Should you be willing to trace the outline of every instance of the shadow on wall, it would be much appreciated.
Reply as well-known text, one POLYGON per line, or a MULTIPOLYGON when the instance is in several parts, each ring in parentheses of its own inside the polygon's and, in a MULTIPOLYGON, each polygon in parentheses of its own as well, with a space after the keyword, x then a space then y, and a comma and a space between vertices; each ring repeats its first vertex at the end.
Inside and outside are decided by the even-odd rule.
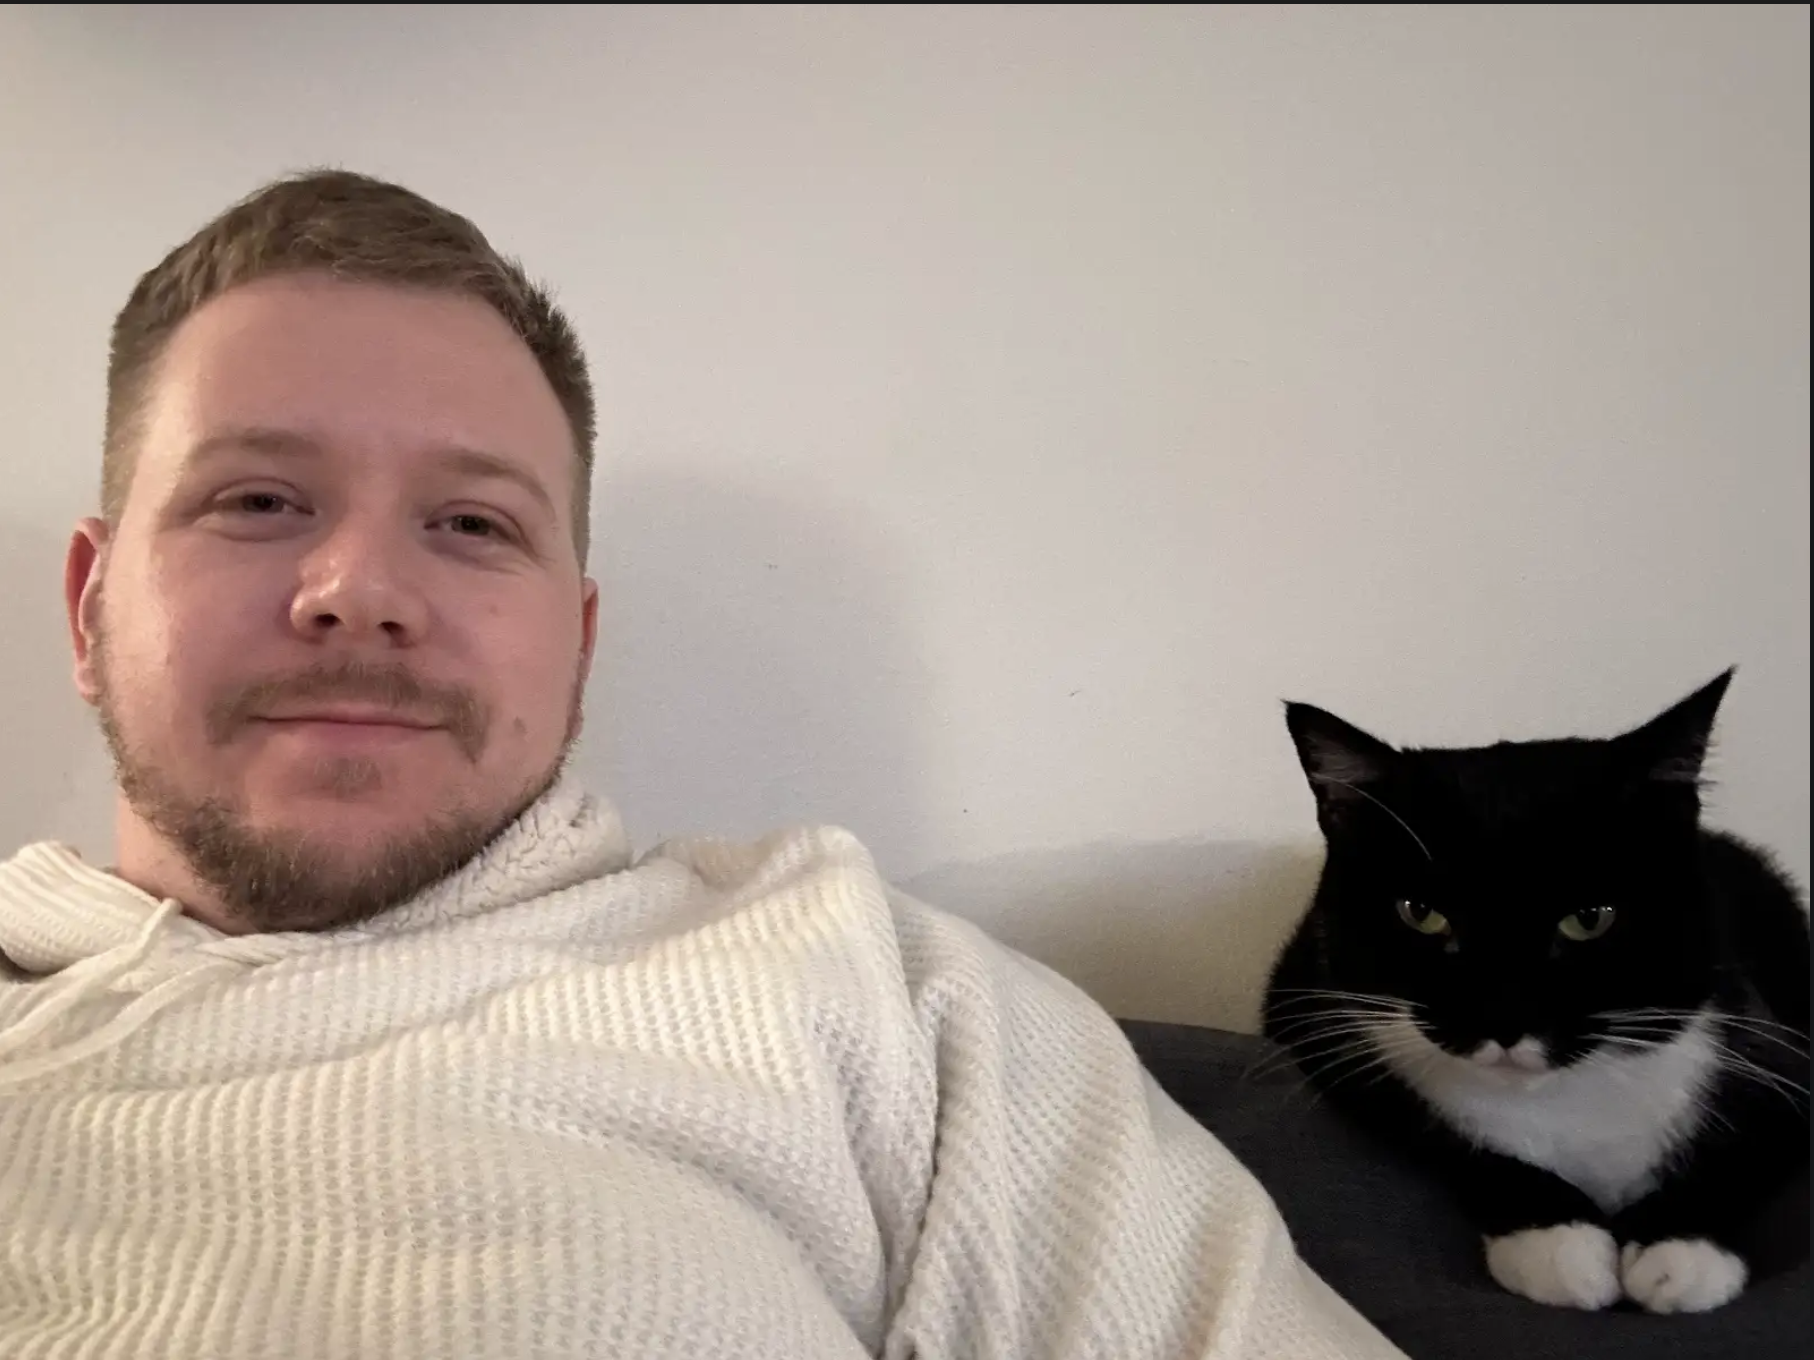
POLYGON ((900 867, 937 862, 940 847, 921 844, 925 794, 918 776, 923 727, 938 722, 940 697, 890 566, 892 545, 862 512, 829 499, 785 498, 707 473, 652 469, 644 459, 602 480, 595 493, 593 571, 602 585, 599 655, 588 693, 587 737, 574 761, 580 777, 618 802, 639 850, 669 836, 701 832, 747 838, 790 823, 829 822, 848 827, 870 847, 883 874, 932 905, 971 919, 1005 942, 1067 975, 1118 1016, 1255 1029, 1266 970, 1315 888, 1321 848, 1224 843, 1099 844, 1060 851, 1019 853, 902 876, 900 867))
POLYGON ((793 501, 700 472, 654 470, 644 462, 602 479, 595 492, 593 571, 601 581, 599 652, 588 694, 587 740, 575 757, 580 775, 617 801, 639 849, 668 836, 702 832, 746 838, 794 822, 831 822, 847 827, 869 844, 881 867, 927 861, 914 839, 924 798, 915 778, 916 725, 936 719, 936 696, 890 570, 891 546, 861 513, 830 498, 793 501))
POLYGON ((1265 978, 1273 960, 1308 905, 1323 860, 1320 847, 1263 845, 1247 842, 1103 844, 1052 852, 1019 853, 931 870, 901 885, 916 898, 974 920, 1003 941, 1069 977, 1117 1017, 1210 1025, 1244 1031, 1257 1030, 1265 978))
POLYGON ((5 716, 0 735, 0 858, 11 854, 22 843, 62 833, 57 816, 75 784, 79 767, 97 745, 92 716, 71 688, 69 644, 62 602, 62 573, 67 541, 38 526, 10 521, 0 525, 0 696, 4 696, 5 716))

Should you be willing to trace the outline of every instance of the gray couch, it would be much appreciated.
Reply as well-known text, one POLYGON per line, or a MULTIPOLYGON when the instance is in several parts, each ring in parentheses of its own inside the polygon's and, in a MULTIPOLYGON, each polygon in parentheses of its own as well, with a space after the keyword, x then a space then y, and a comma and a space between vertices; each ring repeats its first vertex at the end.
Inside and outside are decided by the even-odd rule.
POLYGON ((1591 1314, 1545 1307, 1504 1292, 1485 1275, 1479 1241, 1436 1186, 1411 1166, 1350 1128, 1312 1098, 1275 1048, 1260 1039, 1194 1027, 1124 1021, 1123 1029, 1158 1082, 1244 1161, 1272 1193, 1305 1260, 1414 1360, 1785 1360, 1806 1358, 1814 1341, 1814 1289, 1810 1288, 1808 1194, 1805 1178, 1760 1227, 1773 1270, 1730 1306, 1697 1316, 1655 1317, 1630 1308, 1591 1314))

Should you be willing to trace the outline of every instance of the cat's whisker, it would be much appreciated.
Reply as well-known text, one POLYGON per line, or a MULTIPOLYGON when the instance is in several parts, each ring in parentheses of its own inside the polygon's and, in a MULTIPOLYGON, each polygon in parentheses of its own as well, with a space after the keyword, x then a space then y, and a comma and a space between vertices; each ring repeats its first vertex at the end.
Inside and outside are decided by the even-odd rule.
POLYGON ((1355 1027, 1338 1031, 1323 1032, 1299 1041, 1291 1046, 1266 1055, 1252 1066, 1245 1075, 1251 1079, 1285 1067, 1326 1061, 1330 1055, 1365 1047, 1373 1041, 1370 1028, 1355 1027))
POLYGON ((1370 1046, 1358 1046, 1324 1063, 1319 1071, 1319 1084, 1326 1090, 1382 1062, 1384 1057, 1370 1046))
POLYGON ((1316 1034, 1340 1028, 1381 1028, 1394 1017, 1381 1013, 1326 1013, 1315 1017, 1300 1017, 1274 1027, 1272 1036, 1275 1042, 1290 1046, 1316 1034))
MULTIPOLYGON (((1795 1105, 1798 1097, 1805 1099, 1809 1093, 1808 1085, 1797 1081, 1785 1074, 1773 1071, 1743 1054, 1719 1038, 1713 1036, 1711 1043, 1716 1062, 1725 1070, 1775 1091, 1795 1105)), ((1613 1035, 1608 1037, 1614 1041, 1637 1048, 1658 1046, 1679 1036, 1680 1030, 1657 1031, 1652 1035, 1613 1035)))
POLYGON ((1317 1048, 1335 1040, 1347 1042, 1371 1042, 1374 1038, 1378 1027, 1356 1023, 1321 1030, 1293 1042, 1286 1051, 1302 1056, 1314 1053, 1317 1048))
POLYGON ((1407 1054, 1418 1045, 1415 1037, 1396 1032, 1381 1024, 1382 1020, 1406 1017, 1406 1009, 1401 1002, 1391 1011, 1376 1009, 1338 1014, 1328 1009, 1316 1016, 1299 1018, 1324 1020, 1320 1027, 1282 1042, 1281 1051, 1263 1058, 1243 1075, 1251 1081, 1293 1064, 1301 1070, 1314 1068, 1318 1084, 1325 1089, 1357 1078, 1373 1070, 1373 1081, 1390 1073, 1389 1059, 1403 1050, 1407 1054))
POLYGON ((1332 1086, 1358 1077, 1372 1068, 1378 1068, 1369 1079, 1369 1084, 1395 1073, 1395 1069, 1408 1065, 1418 1070, 1425 1070, 1440 1059, 1441 1051, 1414 1035, 1389 1030, 1369 1035, 1369 1045, 1373 1051, 1372 1061, 1350 1072, 1335 1076, 1328 1084, 1332 1086))
POLYGON ((1264 1052, 1241 1073, 1242 1081, 1260 1080, 1298 1066, 1298 1055, 1295 1050, 1287 1048, 1276 1048, 1264 1052))
MULTIPOLYGON (((1761 1017, 1718 1012, 1713 1015, 1714 1022, 1724 1029, 1742 1031, 1764 1041, 1776 1043, 1797 1053, 1808 1052, 1809 1036, 1793 1026, 1761 1017)), ((1600 1012, 1593 1016, 1625 1028, 1636 1024, 1666 1026, 1676 1021, 1678 1027, 1706 1017, 1706 1011, 1668 1010, 1661 1008, 1639 1008, 1634 1010, 1600 1012)))
POLYGON ((1343 1027, 1380 1028, 1381 1022, 1393 1018, 1383 1014, 1366 1015, 1345 1014, 1301 1018, 1275 1027, 1275 1036, 1280 1043, 1295 1044, 1307 1035, 1313 1035, 1334 1028, 1343 1027))
POLYGON ((1265 1080, 1298 1067, 1296 1055, 1291 1050, 1279 1050, 1266 1053, 1243 1070, 1240 1079, 1245 1082, 1265 1080))
POLYGON ((1327 1033, 1376 1031, 1383 1029, 1393 1017, 1383 1012, 1325 1012, 1315 1016, 1299 1017, 1274 1028, 1274 1040, 1285 1047, 1295 1047, 1307 1040, 1327 1033))
MULTIPOLYGON (((1658 1018, 1688 1021, 1709 1014, 1705 1007, 1689 1008, 1637 1007, 1607 1010, 1595 1013, 1597 1017, 1614 1018, 1653 1019, 1658 1018)), ((1747 1021, 1763 1027, 1786 1030, 1799 1033, 1794 1026, 1762 1016, 1719 1012, 1720 1019, 1747 1021)))
POLYGON ((1404 1065, 1400 1075, 1421 1079, 1428 1078, 1432 1072, 1436 1070, 1447 1056, 1443 1050, 1431 1047, 1424 1047, 1421 1051, 1413 1050, 1401 1056, 1400 1060, 1404 1065))
MULTIPOLYGON (((1300 1098, 1313 1091, 1308 1079, 1300 1072, 1293 1071, 1288 1074, 1290 1078, 1289 1082, 1283 1085, 1281 1091, 1281 1104, 1290 1109, 1300 1098)), ((1306 1101, 1305 1108, 1310 1106, 1306 1101)))
POLYGON ((1438 1047, 1407 1041, 1386 1050, 1386 1055, 1408 1075, 1425 1076, 1438 1069, 1447 1061, 1464 1061, 1438 1047))
POLYGON ((1656 1048, 1667 1040, 1660 1038, 1648 1038, 1615 1034, 1606 1034, 1598 1037, 1597 1043, 1601 1045, 1617 1045, 1630 1053, 1640 1053, 1656 1048))
POLYGON ((1773 1071, 1735 1049, 1731 1045, 1715 1039, 1712 1046, 1716 1062, 1726 1071, 1776 1092, 1795 1105, 1805 1101, 1809 1094, 1809 1086, 1783 1073, 1773 1071))
POLYGON ((1731 1119, 1721 1112, 1712 1100, 1703 1095, 1697 1095, 1691 1104, 1697 1115, 1728 1133, 1736 1133, 1737 1129, 1731 1119))
POLYGON ((1285 1027, 1336 1017, 1360 1017, 1389 1018, 1401 1011, 1403 1006, 1390 1006, 1382 1004, 1356 1005, 1351 1003, 1333 1004, 1314 1004, 1303 1002, 1296 1002, 1272 1007, 1268 1016, 1268 1029, 1275 1032, 1285 1027))
POLYGON ((1332 1042, 1365 1042, 1373 1040, 1373 1030, 1369 1027, 1352 1027, 1323 1031, 1305 1036, 1282 1050, 1285 1055, 1299 1059, 1314 1057, 1318 1050, 1332 1042))
POLYGON ((1376 1047, 1366 1060, 1346 1071, 1326 1076, 1325 1089, 1330 1089, 1366 1076, 1368 1085, 1395 1074, 1387 1051, 1376 1047))
MULTIPOLYGON (((1808 1092, 1805 1084, 1797 1083, 1786 1073, 1774 1072, 1716 1036, 1712 1043, 1721 1063, 1735 1072, 1749 1073, 1754 1080, 1767 1084, 1786 1084, 1793 1090, 1808 1092)), ((1659 1046, 1677 1038, 1681 1030, 1666 1032, 1608 1035, 1609 1042, 1626 1044, 1635 1050, 1659 1046)), ((1794 1054, 1803 1055, 1803 1050, 1790 1049, 1794 1054)))
POLYGON ((1357 1032, 1340 1035, 1323 1036, 1313 1044, 1301 1045, 1289 1055, 1300 1065, 1319 1065, 1327 1062, 1333 1057, 1350 1053, 1370 1051, 1375 1047, 1371 1035, 1363 1032, 1357 1032))
POLYGON ((1601 1037, 1606 1041, 1641 1047, 1655 1047, 1679 1040, 1682 1036, 1682 1031, 1678 1029, 1653 1028, 1647 1029, 1628 1025, 1615 1030, 1608 1030, 1601 1037))
MULTIPOLYGON (((1425 1072, 1450 1055, 1414 1030, 1399 1028, 1372 1028, 1362 1048, 1323 1066, 1322 1071, 1322 1089, 1330 1090, 1343 1084, 1358 1083, 1370 1086, 1389 1077, 1403 1078, 1405 1072, 1425 1072)), ((1409 1007, 1401 1005, 1394 1019, 1409 1019, 1409 1007)))
POLYGON ((1755 1041, 1772 1044, 1799 1056, 1806 1057, 1809 1053, 1808 1039, 1804 1036, 1796 1035, 1794 1031, 1789 1031, 1791 1038, 1756 1028, 1749 1024, 1735 1021, 1722 1015, 1719 1019, 1720 1027, 1745 1036, 1755 1041))
POLYGON ((1327 986, 1275 986, 1269 996, 1314 996, 1329 997, 1338 1001, 1370 1001, 1376 1005, 1397 1007, 1405 1004, 1396 997, 1384 996, 1378 992, 1338 992, 1327 986))
MULTIPOLYGON (((1342 1067, 1360 1062, 1359 1071, 1374 1061, 1372 1040, 1368 1036, 1352 1037, 1309 1056, 1309 1061, 1315 1065, 1317 1075, 1313 1077, 1307 1068, 1295 1060, 1295 1054, 1285 1050, 1283 1068, 1292 1074, 1290 1097, 1307 1096, 1306 1108, 1313 1108, 1322 1102, 1325 1087, 1331 1084, 1329 1072, 1339 1072, 1342 1067)), ((1272 1075, 1281 1069, 1275 1065, 1272 1075)))
MULTIPOLYGON (((1667 1018, 1687 1021, 1701 1017, 1707 1013, 1704 1009, 1694 1009, 1651 1007, 1640 1007, 1617 1010, 1608 1010, 1595 1013, 1595 1018, 1667 1018)), ((1739 1015, 1723 1012, 1718 1017, 1723 1021, 1739 1021, 1764 1027, 1783 1030, 1799 1035, 1803 1032, 1791 1025, 1764 1017, 1751 1015, 1739 1015)))
POLYGON ((1380 1005, 1358 1006, 1350 1004, 1338 1005, 1333 1004, 1317 1005, 1299 1003, 1275 1008, 1275 1014, 1286 1020, 1313 1018, 1335 1015, 1355 1015, 1387 1017, 1402 1013, 1403 1009, 1402 1003, 1395 1006, 1380 1005))
POLYGON ((1718 1047, 1717 1052, 1722 1065, 1728 1070, 1751 1079, 1761 1085, 1782 1095, 1793 1104, 1798 1104, 1797 1096, 1804 1102, 1809 1095, 1809 1086, 1796 1081, 1786 1075, 1774 1072, 1723 1045, 1718 1047))

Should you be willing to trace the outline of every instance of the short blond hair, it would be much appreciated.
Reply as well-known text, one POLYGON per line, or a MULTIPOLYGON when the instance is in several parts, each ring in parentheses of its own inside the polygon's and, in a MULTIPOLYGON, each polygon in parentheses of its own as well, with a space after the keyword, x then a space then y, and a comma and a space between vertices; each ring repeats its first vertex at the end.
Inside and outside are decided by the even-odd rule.
POLYGON ((280 274, 320 272, 345 280, 435 289, 478 298, 499 313, 532 352, 568 419, 577 455, 573 536, 582 564, 588 547, 590 487, 595 438, 595 403, 586 361, 576 333, 547 290, 530 279, 518 262, 499 253, 471 220, 398 185, 346 170, 309 171, 269 183, 213 219, 140 278, 114 323, 109 354, 101 511, 110 523, 117 523, 131 485, 140 418, 159 358, 175 330, 196 310, 232 288, 280 274))

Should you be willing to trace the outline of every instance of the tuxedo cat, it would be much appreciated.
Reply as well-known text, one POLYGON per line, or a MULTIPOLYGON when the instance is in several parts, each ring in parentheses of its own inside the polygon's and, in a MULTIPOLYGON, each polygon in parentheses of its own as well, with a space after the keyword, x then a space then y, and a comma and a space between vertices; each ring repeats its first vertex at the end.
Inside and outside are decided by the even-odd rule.
POLYGON ((1649 723, 1614 739, 1503 743, 1479 749, 1396 749, 1314 706, 1288 704, 1286 721, 1313 791, 1328 854, 1313 903, 1270 976, 1263 1025, 1330 1102, 1439 1176, 1484 1238, 1487 1270, 1505 1288, 1546 1304, 1598 1309, 1625 1298, 1658 1313, 1713 1309, 1741 1293, 1752 1271, 1745 1229, 1759 1209, 1808 1166, 1810 929, 1798 891, 1760 850, 1700 825, 1701 767, 1730 671, 1649 723))

